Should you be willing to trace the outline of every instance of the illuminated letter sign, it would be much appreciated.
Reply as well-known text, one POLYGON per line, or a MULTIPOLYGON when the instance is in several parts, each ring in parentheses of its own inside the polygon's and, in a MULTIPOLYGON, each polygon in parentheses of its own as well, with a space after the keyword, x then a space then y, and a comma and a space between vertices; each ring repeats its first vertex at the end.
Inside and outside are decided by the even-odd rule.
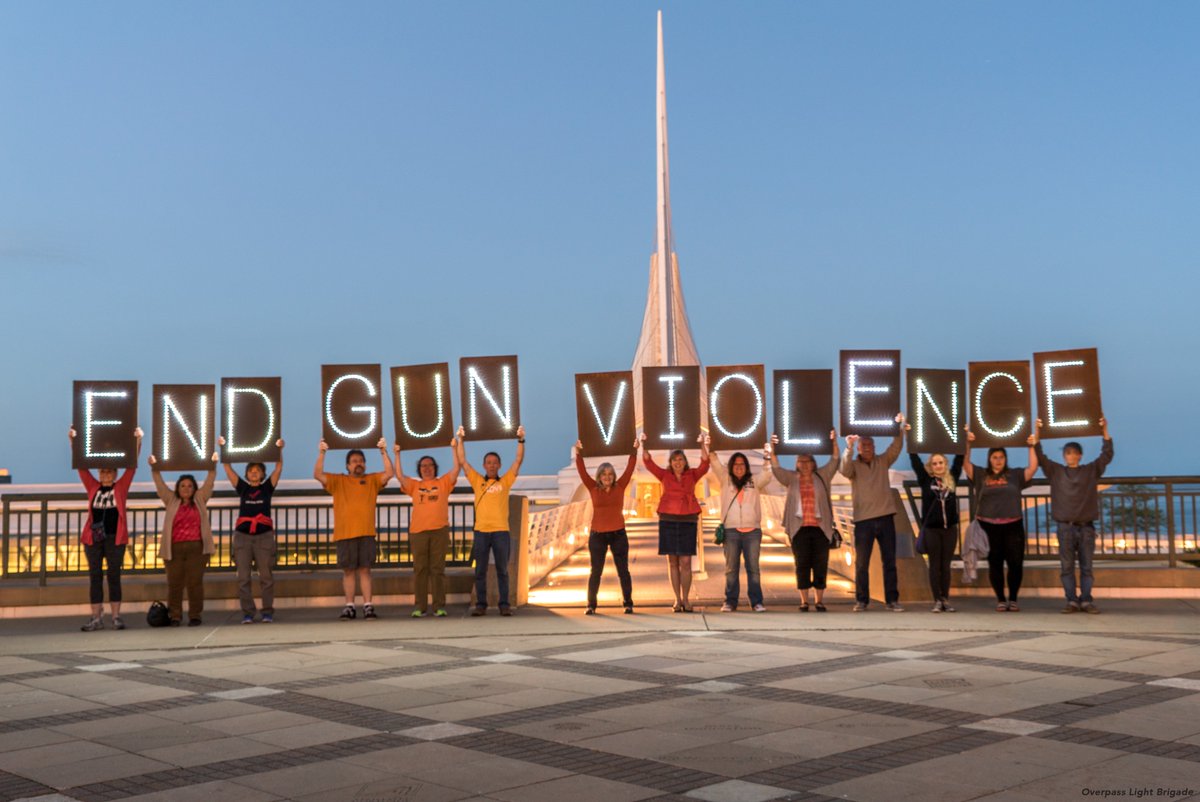
POLYGON ((969 362, 970 394, 970 426, 976 437, 974 445, 978 447, 1009 446, 1023 445, 1031 432, 1029 385, 1030 381, 1029 363, 1024 361, 1001 361, 997 362, 969 362))
POLYGON ((215 385, 189 384, 185 385, 153 385, 153 452, 156 459, 156 469, 163 471, 205 471, 212 468, 211 455, 214 450, 215 434, 215 385))
POLYGON ((643 430, 647 436, 646 448, 657 449, 698 448, 696 439, 700 431, 700 375, 698 366, 677 366, 673 367, 642 367, 642 384, 644 424, 643 430))
POLYGON ((360 364, 356 365, 322 365, 322 435, 329 447, 334 449, 373 448, 382 435, 381 414, 381 366, 377 364, 360 364))
POLYGON ((449 363, 430 364, 390 368, 396 441, 404 449, 448 446, 455 432, 449 393, 449 363))
POLYGON ((706 367, 706 382, 708 390, 709 433, 712 439, 711 448, 717 450, 760 449, 767 437, 766 420, 764 369, 762 365, 706 367))
POLYGON ((1102 433, 1098 420, 1102 413, 1097 351, 1093 348, 1034 353, 1034 373, 1037 384, 1038 415, 1044 423, 1039 435, 1044 438, 1097 436, 1102 433))
POLYGON ((774 398, 774 432, 780 439, 774 450, 779 455, 814 454, 828 454, 832 448, 828 433, 834 429, 833 416, 833 371, 828 369, 810 370, 778 370, 773 372, 774 398))
POLYGON ((460 358, 460 389, 463 423, 467 438, 474 440, 514 439, 520 422, 519 389, 517 356, 504 356, 460 358))
POLYGON ((636 432, 634 419, 633 376, 631 371, 575 374, 575 395, 578 436, 582 442, 584 456, 604 456, 630 453, 636 432))
POLYGON ((841 400, 841 434, 875 435, 896 433, 897 425, 894 418, 900 411, 900 352, 896 350, 865 351, 861 350, 842 350, 840 354, 841 400))
POLYGON ((962 453, 964 446, 962 430, 965 422, 965 372, 960 370, 915 369, 906 369, 908 409, 907 421, 912 427, 908 433, 907 449, 912 453, 940 453, 951 455, 962 453))
POLYGON ((136 441, 134 433, 137 426, 137 381, 74 381, 73 386, 73 427, 77 434, 73 442, 72 464, 75 469, 101 468, 127 468, 136 466, 136 441))
POLYGON ((280 460, 280 450, 276 444, 281 436, 281 379, 277 377, 244 378, 223 378, 221 384, 222 420, 221 431, 225 441, 221 457, 224 463, 251 462, 271 462, 280 460))

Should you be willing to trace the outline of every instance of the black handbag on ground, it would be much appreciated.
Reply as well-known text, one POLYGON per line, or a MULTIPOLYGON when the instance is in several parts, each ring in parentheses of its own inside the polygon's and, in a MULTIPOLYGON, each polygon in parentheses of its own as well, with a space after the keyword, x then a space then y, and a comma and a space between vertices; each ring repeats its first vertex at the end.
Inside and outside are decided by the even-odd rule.
POLYGON ((170 625, 170 620, 167 606, 160 601, 155 600, 151 605, 147 613, 147 622, 150 627, 166 627, 170 625))

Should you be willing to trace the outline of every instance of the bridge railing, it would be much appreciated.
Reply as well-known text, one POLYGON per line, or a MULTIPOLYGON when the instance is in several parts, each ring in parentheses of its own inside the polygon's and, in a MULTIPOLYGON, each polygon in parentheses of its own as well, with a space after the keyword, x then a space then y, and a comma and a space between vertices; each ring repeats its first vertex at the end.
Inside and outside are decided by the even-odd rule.
MULTIPOLYGON (((5 494, 0 500, 0 578, 37 578, 44 585, 47 578, 87 573, 87 563, 79 540, 88 514, 86 494, 82 493, 5 494)), ((272 510, 277 540, 277 570, 311 570, 335 567, 337 554, 332 537, 333 521, 331 498, 305 490, 278 490, 274 493, 272 510)), ((152 573, 164 570, 158 555, 165 509, 154 492, 130 493, 128 507, 129 544, 126 550, 125 571, 133 573, 152 573)), ((397 487, 382 490, 375 510, 379 544, 378 563, 381 567, 404 567, 413 564, 407 535, 413 504, 397 487)), ((216 547, 208 571, 233 571, 232 534, 238 511, 238 497, 233 491, 217 491, 208 506, 216 547)), ((446 559, 449 566, 470 566, 474 509, 470 488, 455 488, 454 494, 463 498, 450 500, 450 536, 446 559)))
POLYGON ((555 568, 587 542, 591 517, 591 500, 590 498, 530 513, 528 517, 528 583, 530 587, 539 583, 555 568))
MULTIPOLYGON (((1108 560, 1165 560, 1171 568, 1181 561, 1200 562, 1198 514, 1200 510, 1200 476, 1168 476, 1164 477, 1106 477, 1100 488, 1100 517, 1095 523, 1097 535, 1096 557, 1108 560)), ((1052 559, 1058 557, 1058 541, 1047 479, 1036 479, 1022 496, 1022 514, 1027 535, 1025 556, 1032 559, 1052 559)), ((964 531, 975 504, 968 484, 958 487, 957 496, 961 517, 960 528, 964 531)), ((909 480, 903 483, 913 521, 920 521, 920 486, 915 480, 909 480)))

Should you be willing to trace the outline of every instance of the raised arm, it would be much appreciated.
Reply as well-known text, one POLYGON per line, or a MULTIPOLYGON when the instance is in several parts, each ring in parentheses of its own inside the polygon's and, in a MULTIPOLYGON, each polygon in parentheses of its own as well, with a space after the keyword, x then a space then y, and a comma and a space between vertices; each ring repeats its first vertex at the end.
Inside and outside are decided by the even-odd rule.
POLYGON ((645 445, 646 435, 643 433, 640 437, 643 453, 643 464, 652 475, 661 480, 666 471, 655 462, 649 450, 645 445))
POLYGON ((831 445, 831 458, 825 465, 821 466, 817 469, 817 473, 829 484, 840 465, 840 451, 837 439, 836 430, 831 430, 829 434, 831 445))
POLYGON ((161 500, 165 503, 172 497, 173 492, 166 484, 156 466, 157 461, 153 453, 148 459, 149 466, 150 464, 152 477, 157 493, 161 500))
POLYGON ((637 459, 637 451, 638 441, 635 440, 633 450, 629 456, 626 468, 618 479, 617 486, 623 489, 627 487, 636 467, 637 459))
POLYGON ((905 434, 911 427, 905 421, 903 413, 895 415, 895 420, 898 425, 898 429, 890 445, 885 451, 883 455, 885 465, 889 467, 894 464, 903 449, 905 434))
POLYGON ((709 452, 708 457, 710 466, 717 477, 719 483, 723 485, 727 483, 728 479, 728 471, 726 465, 721 461, 718 452, 709 452))
POLYGON ((1029 463, 1024 472, 1024 482, 1029 483, 1037 472, 1038 466, 1038 450, 1039 440, 1035 429, 1035 433, 1031 434, 1027 440, 1029 454, 1028 455, 1029 463))
POLYGON ((395 456, 394 462, 395 474, 402 487, 407 478, 402 469, 402 449, 399 443, 395 443, 393 448, 395 456))
POLYGON ((964 426, 964 432, 965 436, 964 441, 963 468, 969 482, 974 482, 974 467, 971 458, 971 454, 972 444, 975 438, 969 427, 964 426))
MULTIPOLYGON (((229 463, 224 463, 223 466, 226 477, 230 484, 236 489, 239 481, 239 476, 233 469, 229 463)), ((226 442, 225 438, 222 436, 217 438, 217 445, 224 447, 226 442)))
POLYGON ((595 479, 589 475, 582 454, 582 441, 578 439, 573 449, 574 461, 579 475, 583 484, 590 490, 596 487, 595 479))
POLYGON ((212 467, 208 470, 204 481, 197 493, 201 498, 206 500, 211 497, 216 479, 216 467, 220 460, 220 456, 218 452, 214 451, 211 457, 212 467))
POLYGON ((457 463, 460 467, 468 472, 478 473, 470 465, 466 458, 465 449, 465 430, 463 426, 457 428, 456 437, 452 442, 455 452, 455 456, 457 463))
POLYGON ((283 465, 283 455, 282 451, 285 445, 283 438, 277 440, 276 445, 280 450, 280 454, 269 480, 273 487, 277 486, 281 476, 283 465))
POLYGON ((518 474, 525 455, 525 431, 522 425, 517 427, 517 447, 514 461, 509 471, 515 478, 518 474))
POLYGON ((324 486, 324 478, 325 474, 324 463, 328 446, 325 440, 321 439, 319 443, 318 454, 313 472, 313 478, 324 486))
POLYGON ((847 479, 853 479, 855 472, 855 462, 854 464, 856 446, 859 436, 851 434, 846 437, 846 451, 841 455, 840 465, 840 469, 842 473, 847 479))
POLYGON ((923 486, 931 480, 922 460, 920 455, 916 453, 909 453, 910 461, 918 482, 923 486))
MULTIPOLYGON (((460 457, 458 449, 458 444, 456 439, 452 439, 450 445, 453 464, 451 470, 442 476, 445 477, 451 477, 456 479, 462 468, 460 457)), ((399 470, 399 465, 397 462, 397 467, 399 470)))
POLYGON ((382 477, 380 481, 380 487, 385 486, 396 474, 393 464, 388 453, 386 438, 382 437, 377 441, 377 447, 380 452, 383 465, 382 477))
POLYGON ((1100 454, 1095 462, 1098 469, 1098 475, 1102 475, 1106 467, 1113 459, 1114 451, 1113 440, 1108 430, 1107 421, 1105 417, 1101 415, 1099 422, 1102 428, 1102 434, 1103 440, 1100 454))
POLYGON ((710 457, 709 446, 711 442, 711 437, 707 434, 702 434, 698 437, 698 441, 700 444, 700 449, 701 463, 710 461, 710 457))

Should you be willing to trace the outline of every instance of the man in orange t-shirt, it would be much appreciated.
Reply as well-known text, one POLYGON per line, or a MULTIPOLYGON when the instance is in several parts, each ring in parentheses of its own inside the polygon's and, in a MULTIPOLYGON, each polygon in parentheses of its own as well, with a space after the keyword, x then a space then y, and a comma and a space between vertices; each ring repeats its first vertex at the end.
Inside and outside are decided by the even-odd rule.
POLYGON ((375 510, 378 493, 395 474, 388 454, 385 439, 380 438, 378 444, 384 467, 382 472, 366 474, 365 454, 359 449, 349 450, 346 460, 347 474, 329 474, 324 471, 324 461, 328 446, 323 438, 319 444, 319 454, 312 475, 333 498, 334 528, 333 537, 337 551, 337 564, 343 571, 345 606, 339 617, 343 620, 355 619, 356 578, 363 598, 363 616, 367 621, 379 618, 373 606, 370 570, 375 561, 377 552, 377 533, 375 523, 375 510))
POLYGON ((438 477, 438 464, 432 456, 424 455, 417 462, 418 478, 406 477, 401 466, 401 446, 395 444, 395 466, 402 491, 412 497, 412 509, 408 528, 410 549, 414 567, 414 609, 411 616, 418 619, 429 614, 429 588, 432 580, 433 616, 446 618, 445 569, 447 552, 449 545, 449 500, 461 468, 457 450, 457 439, 452 439, 450 443, 454 459, 453 469, 438 477))

